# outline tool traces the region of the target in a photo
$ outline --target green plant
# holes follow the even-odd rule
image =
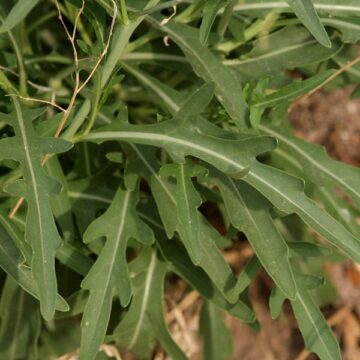
[[[204,299],[200,330],[205,342],[204,359],[226,359],[232,350],[220,314],[224,311],[256,328],[258,324],[247,295],[248,285],[262,266],[275,283],[270,298],[271,314],[277,318],[285,299],[289,299],[307,348],[323,359],[340,359],[339,346],[310,292],[324,282],[308,270],[308,258],[321,256],[320,261],[329,260],[329,252],[360,262],[359,226],[356,222],[360,201],[360,170],[330,159],[321,147],[304,142],[292,135],[286,115],[290,103],[331,81],[331,87],[360,82],[353,44],[360,39],[360,7],[357,1],[313,0],[280,2],[251,0],[138,1],[110,0],[80,1],[5,0],[1,2],[0,53],[1,114],[0,119],[1,202],[0,209],[0,265],[3,270],[0,312],[0,359],[50,359],[80,347],[79,360],[95,359],[101,346],[109,355],[114,343],[121,350],[129,350],[139,358],[148,358],[157,341],[172,359],[186,359],[185,355],[170,335],[166,325],[163,303],[170,273],[180,277]],[[244,233],[255,254],[239,274],[234,275],[221,250],[231,247],[237,231]],[[199,209],[204,203],[216,203],[227,229],[227,236],[221,236]],[[328,242],[324,246],[308,233],[309,227]],[[296,80],[287,70],[297,69],[304,80]]]

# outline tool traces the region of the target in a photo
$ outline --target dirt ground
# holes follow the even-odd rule
[[[298,102],[289,115],[290,120],[297,135],[302,138],[310,142],[324,145],[330,155],[336,159],[343,161],[355,166],[360,166],[360,99],[356,100],[350,100],[350,95],[352,91],[352,86],[345,89],[340,89],[329,93],[322,91],[317,92],[310,97]]]
[[[350,100],[351,88],[329,92],[319,91],[311,96],[296,103],[289,115],[290,120],[296,135],[308,141],[324,145],[331,156],[355,166],[360,166],[360,100]],[[230,360],[308,360],[317,359],[317,356],[308,353],[304,348],[304,344],[292,313],[289,307],[285,306],[284,314],[277,320],[272,320],[268,311],[269,279],[265,273],[260,273],[256,280],[250,287],[250,295],[257,315],[262,325],[262,330],[256,333],[246,325],[227,316],[225,320],[232,332],[234,343],[234,355]],[[326,269],[339,295],[337,303],[333,306],[322,309],[325,316],[340,341],[344,360],[360,360],[360,267],[348,262],[343,264],[329,265]],[[190,293],[183,300],[179,289],[179,300],[168,304],[170,313],[168,317],[172,333],[176,340],[188,353],[191,359],[200,359],[201,343],[196,337],[198,320],[199,299],[196,293]],[[244,262],[251,253],[251,248],[238,249],[242,255],[236,250],[226,254],[230,263],[235,264],[240,257]],[[155,359],[163,359],[160,353]]]

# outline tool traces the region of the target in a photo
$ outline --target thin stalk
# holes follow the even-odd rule
[[[22,53],[14,36],[11,30],[6,30],[12,45],[15,52],[17,63],[18,64],[19,80],[20,93],[23,97],[27,95],[27,76],[24,64]],[[3,17],[0,14],[0,20],[3,24],[4,20]]]
[[[101,78],[99,73],[94,76],[95,80],[95,88],[94,95],[92,99],[92,107],[89,120],[86,127],[84,132],[87,134],[90,132],[95,122],[98,110],[98,106],[101,96]]]
[[[124,25],[128,25],[130,21],[129,20],[128,14],[127,12],[126,1],[124,0],[120,0],[120,6],[121,10],[122,18]]]
[[[232,16],[234,7],[237,2],[236,0],[232,0],[225,8],[224,12],[221,17],[220,21],[217,28],[217,33],[220,38],[223,38],[230,21]]]

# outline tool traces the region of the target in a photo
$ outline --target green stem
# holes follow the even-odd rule
[[[100,100],[101,94],[101,77],[99,73],[98,72],[94,74],[95,85],[94,94],[92,98],[92,106],[90,115],[89,120],[85,129],[84,133],[87,134],[90,132],[93,126],[97,116],[98,110],[98,105]]]
[[[195,19],[202,10],[202,5],[204,5],[206,1],[202,0],[197,0],[192,3],[184,10],[178,15],[175,17],[178,22],[188,23]]]
[[[231,19],[233,13],[233,9],[235,5],[237,2],[236,0],[232,0],[226,7],[223,14],[222,15],[219,23],[217,29],[217,33],[221,39],[222,37],[223,39],[226,30]]]
[[[26,65],[28,65],[44,62],[55,63],[67,65],[73,64],[73,60],[69,59],[69,58],[62,55],[43,55],[45,56],[40,56],[29,58],[24,61]]]
[[[20,94],[23,96],[27,96],[27,76],[21,51],[13,34],[11,30],[7,30],[7,33],[9,37],[11,43],[15,52],[17,62],[18,66],[19,76],[19,80]],[[0,14],[0,20],[3,24],[4,21],[3,17]]]
[[[125,0],[120,0],[120,4],[121,10],[122,18],[124,25],[128,25],[129,24],[129,20],[127,11],[126,2]]]

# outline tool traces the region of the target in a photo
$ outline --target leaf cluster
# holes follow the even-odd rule
[[[311,263],[345,259],[360,262],[359,216],[360,200],[360,170],[330,158],[323,148],[294,137],[288,123],[287,111],[291,103],[332,80],[330,88],[359,83],[360,66],[338,70],[355,56],[354,46],[360,39],[360,6],[356,1],[314,0],[289,0],[285,2],[217,0],[169,1],[57,0],[7,0],[0,3],[0,251],[1,283],[0,318],[0,359],[44,359],[75,353],[80,360],[105,359],[108,347],[146,359],[159,347],[173,359],[186,359],[192,355],[172,338],[166,319],[166,302],[180,281],[186,285],[182,297],[198,292],[202,305],[199,327],[204,359],[227,359],[232,353],[231,336],[221,317],[225,312],[258,330],[259,326],[247,292],[257,273],[263,269],[273,281],[268,305],[274,318],[280,316],[285,299],[290,303],[308,350],[325,360],[341,358],[339,346],[312,294],[323,286],[323,273],[313,273]],[[250,247],[252,255],[242,267],[231,268],[226,260],[225,251],[234,251],[238,242]],[[209,217],[206,208],[216,207],[216,218]]]

